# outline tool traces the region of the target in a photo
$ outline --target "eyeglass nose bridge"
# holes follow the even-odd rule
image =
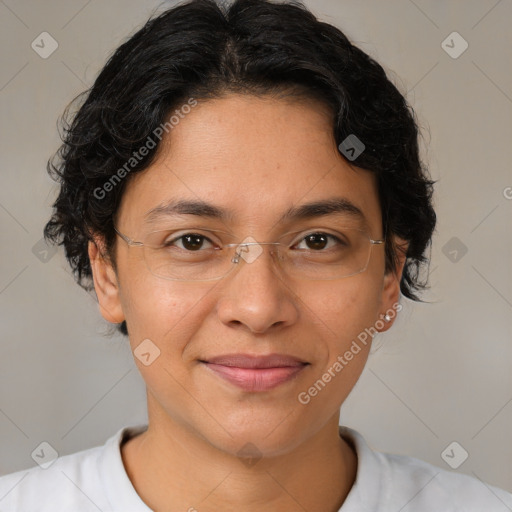
[[[244,242],[237,244],[226,244],[227,247],[236,247],[235,255],[231,260],[232,263],[237,264],[240,262],[240,258],[242,257],[242,253],[248,252],[251,250],[246,248],[249,246],[274,245],[283,245],[279,242],[259,242],[253,241],[255,242]],[[250,259],[242,258],[249,263],[253,261],[258,258],[262,251],[262,249],[254,258],[250,258],[251,261],[248,260]]]

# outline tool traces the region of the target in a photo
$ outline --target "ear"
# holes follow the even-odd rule
[[[376,329],[380,332],[385,332],[392,326],[398,313],[403,307],[399,304],[400,290],[400,283],[402,276],[405,263],[408,246],[408,242],[395,236],[394,239],[397,261],[396,260],[395,270],[389,270],[384,276],[381,300],[381,311],[378,320],[383,321],[378,324],[385,323],[382,328]],[[387,312],[392,319],[387,322],[384,318]]]
[[[88,246],[88,251],[93,277],[94,285],[102,316],[109,322],[114,323],[120,323],[125,320],[121,305],[118,283],[116,274],[109,260],[105,255],[103,244],[101,238],[95,238],[94,241],[89,241]]]

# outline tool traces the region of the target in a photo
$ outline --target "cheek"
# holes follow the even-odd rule
[[[125,290],[125,298],[123,306],[129,331],[129,340],[135,363],[147,387],[161,404],[166,404],[174,410],[173,415],[178,415],[179,410],[186,407],[187,401],[183,396],[183,383],[187,382],[189,367],[183,359],[188,343],[193,339],[203,320],[207,297],[208,289],[203,289],[200,293],[188,284],[175,283],[159,279],[150,275],[139,282],[132,282]]]
[[[123,308],[130,334],[130,341],[133,351],[144,339],[150,339],[160,350],[161,354],[181,352],[190,338],[201,323],[202,305],[206,304],[209,288],[204,287],[199,291],[189,283],[182,283],[169,281],[158,278],[148,273],[141,273],[142,277],[130,279],[124,283],[121,299]]]
[[[316,326],[311,334],[316,338],[318,365],[314,376],[319,380],[323,376],[331,382],[329,385],[330,391],[324,395],[324,399],[337,401],[344,400],[363,371],[371,346],[372,338],[371,334],[379,309],[379,295],[375,280],[369,272],[330,284],[324,284],[310,294],[307,302],[310,319]]]
[[[350,393],[363,371],[370,350],[372,337],[369,333],[375,322],[375,315],[378,310],[378,288],[370,273],[367,273],[330,284],[323,283],[321,287],[316,287],[308,294],[308,298],[301,297],[307,306],[310,325],[314,325],[310,332],[316,346],[317,365],[314,372],[302,388],[299,400],[300,404],[308,403],[309,414],[321,418],[327,413],[334,413],[341,405]]]
[[[332,282],[312,283],[309,291],[298,294],[304,306],[304,310],[312,322],[318,324],[330,342],[328,343],[329,351],[342,349],[354,339],[363,331],[374,324],[379,307],[379,290],[371,273],[364,273],[359,275]]]

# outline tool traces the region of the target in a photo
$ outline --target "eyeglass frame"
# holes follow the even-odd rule
[[[234,263],[226,274],[218,277],[205,280],[177,279],[168,277],[164,277],[153,273],[149,267],[145,255],[144,259],[149,271],[156,277],[167,280],[182,282],[203,282],[219,280],[227,277],[240,261],[241,252],[237,250],[235,253],[235,257],[232,258],[231,263]],[[368,268],[369,260],[371,256],[371,249],[373,245],[380,245],[385,244],[385,238],[373,240],[369,234],[369,233],[359,228],[348,228],[363,232],[367,236],[370,243],[370,249],[367,263],[363,269],[355,273],[337,278],[327,279],[328,280],[342,279],[363,273]],[[284,245],[280,242],[258,242],[245,242],[225,244],[223,247],[237,247],[238,250],[241,246],[247,247],[253,245]],[[113,227],[115,232],[131,247],[149,247],[149,246],[139,241],[135,241],[126,235],[120,232],[115,225]],[[164,230],[156,230],[152,232],[166,231]]]

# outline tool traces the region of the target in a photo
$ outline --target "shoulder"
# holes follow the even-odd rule
[[[107,484],[106,478],[113,478],[112,474],[118,472],[117,465],[122,464],[118,455],[119,442],[129,428],[124,427],[107,440],[104,445],[91,448],[67,455],[60,456],[52,462],[13,473],[0,477],[0,511],[5,512],[29,511],[34,512],[55,512],[55,510],[74,510],[84,512],[101,510],[105,512],[113,510],[109,498],[109,490],[105,488]]]
[[[102,447],[96,447],[87,450],[60,457],[45,469],[39,466],[9,474],[0,478],[0,510],[13,511],[23,510],[46,511],[55,510],[54,506],[63,507],[77,507],[76,510],[90,510],[90,496],[97,496],[99,483],[96,468]]]
[[[361,435],[357,431],[341,426],[340,433],[352,442],[358,455],[358,467],[355,486],[356,494],[368,494],[378,501],[381,510],[425,511],[440,510],[447,512],[482,512],[510,512],[512,508],[512,494],[488,484],[475,477],[443,469],[413,457],[379,452],[372,450]]]
[[[463,511],[512,511],[512,494],[489,484],[475,477],[443,469],[413,457],[389,454],[380,454],[383,463],[383,467],[387,468],[387,478],[393,493],[398,493],[402,489],[408,489],[406,497],[418,505],[422,505],[426,510],[432,506],[444,506],[443,510]]]

